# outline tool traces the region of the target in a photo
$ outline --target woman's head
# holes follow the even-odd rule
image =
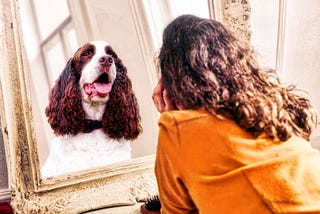
[[[209,99],[218,102],[219,95],[214,93],[220,93],[224,88],[224,84],[228,84],[228,82],[219,82],[219,80],[226,80],[227,76],[232,76],[238,71],[233,68],[236,63],[246,63],[245,57],[250,57],[251,53],[244,53],[250,51],[243,48],[235,37],[220,23],[213,20],[205,19],[190,15],[184,15],[177,18],[165,28],[163,35],[163,44],[160,51],[159,60],[161,70],[161,74],[165,88],[170,88],[169,93],[172,97],[176,98],[179,103],[183,104],[185,108],[195,108],[206,105],[206,101],[202,99]]]
[[[252,50],[248,44],[240,41],[225,27],[220,23],[213,20],[200,18],[192,15],[182,15],[170,23],[165,29],[163,35],[163,43],[158,57],[163,86],[168,92],[170,98],[187,109],[194,109],[202,107],[215,114],[221,114],[232,119],[243,128],[255,135],[265,133],[272,137],[284,140],[290,137],[292,133],[308,139],[311,132],[311,115],[309,101],[292,93],[293,87],[285,88],[279,85],[276,78],[271,79],[272,71],[264,71],[259,67]]]

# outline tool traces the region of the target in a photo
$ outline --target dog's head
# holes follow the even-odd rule
[[[97,101],[106,102],[112,89],[112,86],[116,78],[117,72],[117,65],[120,66],[117,55],[116,54],[108,43],[103,41],[94,41],[84,45],[75,53],[74,58],[74,67],[76,71],[80,73],[80,78],[79,83],[81,92],[84,100],[88,102]]]
[[[85,44],[77,50],[73,57],[69,59],[62,73],[56,81],[54,86],[50,93],[49,104],[46,110],[48,121],[56,135],[61,135],[70,134],[74,135],[84,130],[86,116],[87,112],[83,109],[83,102],[88,103],[94,103],[91,105],[104,105],[104,110],[102,120],[103,128],[104,132],[112,138],[116,138],[135,139],[141,131],[139,110],[136,98],[132,88],[131,82],[127,75],[127,70],[116,53],[108,43],[103,41],[93,41]]]

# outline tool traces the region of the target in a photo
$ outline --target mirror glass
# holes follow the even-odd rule
[[[57,159],[51,163],[51,173],[42,176],[42,178],[90,169],[88,162],[94,157],[98,157],[98,166],[104,166],[103,158],[89,154],[89,150],[95,151],[84,142],[82,146],[78,143],[71,146],[65,146],[74,137],[65,136],[62,145],[60,139],[57,147],[57,138],[48,122],[45,110],[49,103],[49,93],[66,66],[68,59],[72,58],[79,47],[89,41],[100,40],[106,41],[114,50],[125,66],[132,83],[132,87],[138,102],[141,119],[142,133],[130,143],[131,151],[131,159],[155,153],[157,138],[157,120],[159,115],[153,105],[151,95],[157,80],[157,74],[154,63],[157,51],[161,42],[161,33],[165,25],[173,18],[184,13],[190,13],[209,18],[208,0],[174,0],[152,3],[148,0],[140,1],[133,1],[121,0],[116,2],[108,0],[85,0],[81,1],[65,0],[25,0],[19,2],[21,25],[27,62],[28,83],[32,106],[32,112],[39,157],[39,168],[43,167],[48,159]],[[60,168],[67,164],[68,158],[73,153],[77,154],[70,161],[72,166],[87,164],[85,167],[71,167],[70,171],[54,172],[53,167]],[[53,158],[48,158],[53,150],[60,155]],[[109,155],[103,151],[101,151],[100,157]],[[113,162],[124,161],[120,157]],[[84,150],[84,152],[75,152],[75,150]],[[103,141],[95,139],[99,144]],[[91,157],[85,159],[86,154]],[[92,164],[93,168],[97,166]]]

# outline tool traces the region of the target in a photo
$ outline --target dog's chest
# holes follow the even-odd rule
[[[131,158],[131,143],[126,140],[115,140],[110,138],[103,133],[102,130],[96,130],[89,133],[82,133],[75,136],[63,136],[55,138],[51,143],[51,155],[56,165],[59,161],[61,168],[63,165],[64,170],[60,169],[60,170],[65,171],[74,171],[87,169],[104,166],[110,164],[121,161],[127,160]]]

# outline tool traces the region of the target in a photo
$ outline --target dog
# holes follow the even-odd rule
[[[127,74],[127,70],[122,61],[108,43],[104,41],[92,41],[85,44],[76,51],[73,57],[69,59],[59,78],[56,81],[49,95],[49,104],[45,110],[48,121],[56,136],[49,144],[49,155],[44,165],[41,169],[41,177],[50,177],[103,166],[117,162],[127,160],[131,158],[131,141],[137,138],[142,131],[138,102],[132,87],[132,83]]]

